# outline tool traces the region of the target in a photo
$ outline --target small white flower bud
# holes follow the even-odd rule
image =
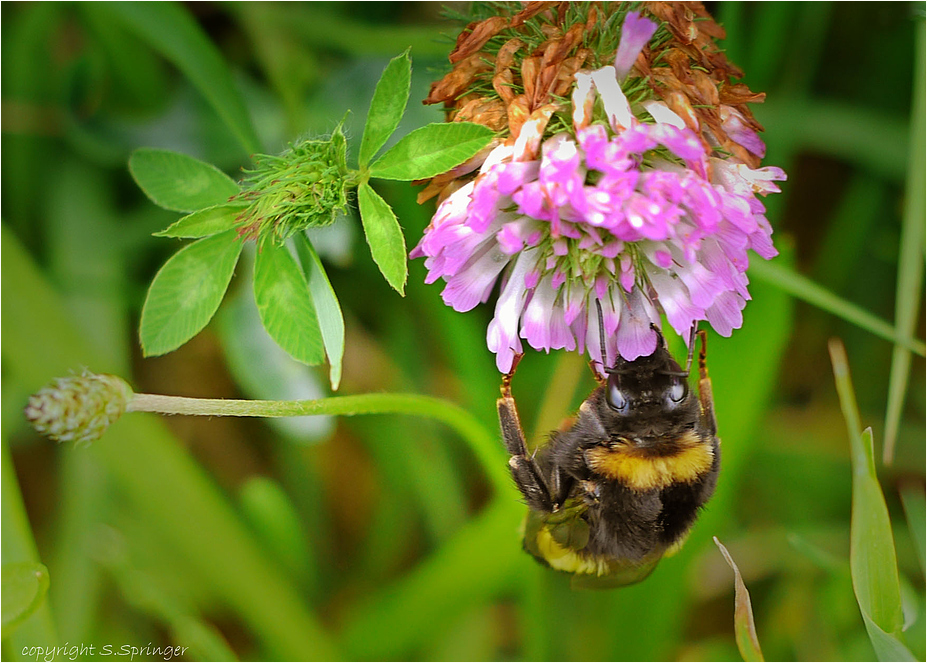
[[[134,395],[128,384],[120,378],[112,375],[94,374],[85,370],[82,375],[55,379],[52,383],[31,396],[23,413],[38,432],[58,442],[73,441],[77,443],[88,443],[97,439],[123,414]]]

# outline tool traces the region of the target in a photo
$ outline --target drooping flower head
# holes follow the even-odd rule
[[[749,249],[767,259],[777,255],[758,195],[779,191],[775,182],[786,178],[781,168],[757,168],[765,148],[746,102],[763,100],[742,85],[731,85],[728,78],[740,75],[711,41],[724,34],[698,3],[646,3],[648,16],[623,6],[601,11],[591,4],[580,10],[565,3],[530,3],[511,18],[493,17],[467,27],[450,59],[458,66],[433,88],[427,102],[445,101],[456,119],[482,121],[500,132],[500,140],[488,151],[455,172],[435,178],[420,198],[442,195],[437,212],[411,257],[425,257],[429,283],[444,278],[443,300],[457,311],[469,311],[500,287],[486,341],[500,371],[507,372],[524,339],[532,349],[586,352],[602,366],[611,366],[618,355],[629,361],[654,352],[662,313],[674,330],[687,340],[693,324],[706,319],[722,336],[741,326],[748,290]],[[531,48],[526,34],[545,34],[548,40]],[[496,94],[480,94],[480,82],[489,78]],[[598,44],[605,57],[585,45]]]

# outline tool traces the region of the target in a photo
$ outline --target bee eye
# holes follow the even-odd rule
[[[606,393],[606,400],[608,404],[612,409],[621,414],[627,414],[630,407],[630,403],[627,397],[618,384],[617,376],[611,376],[608,383],[608,389]]]
[[[667,400],[668,404],[673,405],[681,403],[684,400],[688,393],[688,385],[685,379],[680,377],[674,377],[671,385],[664,393]]]

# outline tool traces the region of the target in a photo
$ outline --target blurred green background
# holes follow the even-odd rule
[[[848,572],[852,476],[846,435],[825,342],[835,335],[845,340],[864,425],[874,427],[878,471],[892,521],[912,652],[924,659],[925,361],[914,354],[906,393],[890,387],[906,363],[889,341],[788,295],[780,272],[755,269],[743,327],[729,339],[711,337],[709,356],[724,456],[719,488],[681,554],[665,560],[644,584],[609,592],[572,592],[567,578],[542,568],[521,551],[518,529],[524,510],[514,486],[497,480],[507,462],[500,442],[494,459],[436,420],[394,415],[266,421],[128,415],[88,449],[54,444],[31,433],[21,414],[27,397],[53,377],[85,368],[124,375],[137,391],[208,397],[316,398],[327,394],[327,369],[294,365],[264,336],[254,310],[244,261],[216,320],[190,343],[164,358],[141,359],[136,332],[141,303],[155,271],[181,244],[150,235],[178,218],[148,202],[127,174],[127,155],[140,145],[173,149],[210,161],[236,177],[249,155],[224,121],[213,83],[229,77],[266,152],[277,152],[296,136],[326,134],[351,109],[346,126],[355,149],[373,87],[387,60],[412,45],[413,99],[397,136],[442,116],[417,102],[443,70],[456,26],[441,20],[439,3],[193,3],[181,5],[2,3],[2,304],[3,562],[41,560],[51,577],[47,602],[3,642],[4,659],[21,659],[24,647],[63,645],[186,647],[186,659],[735,660],[732,575],[710,538],[716,535],[729,547],[751,592],[759,639],[769,660],[871,660],[873,656]],[[766,126],[767,160],[790,173],[782,193],[766,200],[781,255],[771,264],[799,272],[848,301],[923,336],[924,3],[709,3],[710,12],[728,29],[727,55],[746,71],[745,83],[769,96],[754,112]],[[422,261],[412,262],[406,298],[399,297],[380,277],[353,216],[314,237],[345,313],[347,334],[342,394],[395,391],[437,395],[463,408],[493,437],[499,378],[484,342],[490,307],[458,315],[441,303],[439,286],[425,286]],[[529,436],[538,441],[595,386],[580,357],[533,353],[521,365],[513,386]],[[411,249],[434,208],[415,204],[415,188],[398,184],[379,187],[396,211]],[[902,411],[892,465],[880,461],[890,394]]]

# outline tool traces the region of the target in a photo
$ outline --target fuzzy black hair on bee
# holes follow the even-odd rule
[[[528,452],[510,384],[520,356],[502,382],[502,395],[497,404],[503,440],[511,457],[509,465],[516,484],[528,506],[524,543],[526,550],[550,568],[573,574],[575,587],[613,587],[635,583],[647,577],[663,556],[682,545],[700,510],[714,493],[720,466],[720,449],[706,360],[706,333],[692,328],[687,365],[683,370],[668,351],[663,335],[655,328],[658,342],[653,354],[630,361],[618,357],[613,365],[604,368],[605,378],[592,366],[599,385],[582,404],[569,428],[551,433],[548,442],[533,455]],[[700,340],[697,392],[690,390],[688,380],[696,338]],[[602,358],[606,357],[603,339]]]

